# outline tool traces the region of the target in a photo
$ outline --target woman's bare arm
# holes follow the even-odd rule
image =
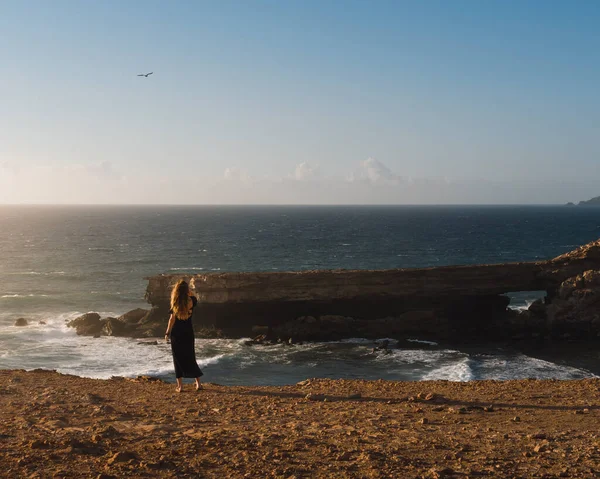
[[[165,335],[165,339],[169,339],[168,338],[171,332],[173,325],[175,321],[175,315],[173,314],[171,314],[169,319],[167,329]]]

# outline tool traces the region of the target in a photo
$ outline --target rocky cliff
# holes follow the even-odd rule
[[[600,240],[558,257],[545,261],[501,264],[373,271],[354,271],[348,270],[263,273],[227,273],[186,275],[160,275],[149,278],[146,297],[157,313],[167,311],[170,288],[180,278],[187,279],[199,300],[196,322],[198,326],[219,331],[225,335],[244,336],[260,333],[299,339],[333,339],[356,335],[376,337],[415,334],[436,339],[468,335],[517,334],[531,330],[546,332],[548,322],[555,325],[560,313],[543,313],[547,305],[536,303],[537,312],[518,317],[507,308],[509,301],[505,293],[524,291],[545,291],[547,304],[557,308],[564,296],[565,282],[582,283],[573,278],[600,269]]]
[[[580,206],[596,206],[600,205],[600,196],[598,196],[585,201],[581,201],[577,204]]]
[[[118,319],[81,318],[72,324],[82,334],[106,334],[132,336],[162,336],[168,315],[170,290],[177,280],[185,277],[199,301],[194,318],[196,330],[201,335],[240,337],[255,336],[285,340],[328,340],[356,336],[377,338],[416,335],[422,339],[453,340],[470,337],[481,339],[558,335],[567,337],[597,335],[600,330],[600,320],[596,311],[600,303],[600,239],[554,259],[536,262],[372,271],[348,270],[263,273],[223,273],[188,275],[159,275],[148,278],[146,297],[153,309],[145,314],[137,311]],[[509,309],[508,293],[520,291],[545,291],[545,300],[536,302],[527,312],[520,314]]]

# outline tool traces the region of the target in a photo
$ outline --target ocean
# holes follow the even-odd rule
[[[106,316],[117,316],[136,307],[150,307],[143,299],[148,276],[164,273],[193,273],[217,271],[289,271],[323,269],[379,269],[540,260],[551,258],[600,237],[600,207],[536,206],[0,206],[0,368],[45,368],[87,377],[151,375],[174,381],[169,345],[160,340],[157,345],[140,345],[138,339],[77,337],[65,322],[91,310]],[[486,379],[539,378],[573,379],[600,375],[600,356],[596,351],[562,345],[530,351],[517,350],[511,345],[462,345],[426,343],[417,338],[410,338],[412,347],[397,347],[389,354],[371,354],[374,342],[359,338],[338,342],[247,347],[242,340],[196,340],[197,360],[205,372],[204,380],[221,384],[268,385],[290,384],[311,377],[411,380],[443,379],[460,381]],[[511,294],[511,307],[524,309],[543,292]],[[19,329],[12,324],[22,316],[30,325]]]

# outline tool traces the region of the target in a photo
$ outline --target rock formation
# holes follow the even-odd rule
[[[83,315],[69,322],[67,326],[76,328],[77,334],[81,335],[92,336],[98,335],[102,332],[103,323],[99,314],[97,313],[91,312]]]
[[[545,304],[540,301],[532,304],[528,311],[529,315],[533,320],[542,325],[555,336],[560,336],[564,338],[580,338],[600,335],[600,270],[589,270],[568,279],[561,284],[552,300]]]
[[[589,206],[600,205],[600,196],[598,196],[585,201],[581,201],[577,204],[580,206]]]
[[[529,313],[521,316],[507,309],[509,302],[506,293],[522,291],[545,291],[548,305],[555,299],[565,301],[562,284],[588,271],[600,271],[600,239],[551,260],[519,263],[373,271],[353,271],[349,270],[264,273],[224,273],[189,275],[160,275],[149,278],[146,298],[157,312],[168,309],[169,292],[173,284],[182,277],[187,279],[199,300],[195,321],[198,326],[215,328],[233,336],[253,336],[263,328],[273,337],[304,339],[334,339],[351,336],[381,337],[413,334],[439,339],[471,335],[479,337],[494,335],[510,336],[530,330],[550,330],[559,324],[554,318],[561,315],[550,310],[548,323],[538,314]]]
[[[157,324],[145,325],[141,322],[151,313],[148,310],[136,309],[125,314],[118,318],[106,318],[102,319],[98,313],[87,313],[69,322],[67,326],[75,328],[78,335],[95,336],[152,337],[160,336]],[[160,327],[163,332],[165,328],[164,318],[162,319]]]
[[[153,307],[149,312],[136,310],[117,319],[79,318],[72,323],[83,334],[107,334],[146,337],[163,335],[168,315],[170,289],[180,278],[187,279],[199,300],[194,317],[196,332],[202,335],[238,337],[252,337],[263,334],[270,340],[327,340],[359,336],[372,338],[417,336],[423,339],[452,340],[469,338],[490,339],[545,335],[576,336],[598,334],[600,325],[596,311],[600,297],[600,239],[551,260],[534,262],[392,270],[338,270],[266,273],[223,273],[188,275],[161,275],[150,277],[145,297]],[[507,293],[521,291],[546,291],[545,302],[536,302],[524,315],[510,310]]]

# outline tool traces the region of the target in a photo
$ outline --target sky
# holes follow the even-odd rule
[[[557,204],[600,196],[600,33],[600,2],[593,0],[454,0],[392,1],[318,0],[163,1],[3,0],[0,9],[0,203],[235,204]],[[147,79],[136,75],[154,71]]]

